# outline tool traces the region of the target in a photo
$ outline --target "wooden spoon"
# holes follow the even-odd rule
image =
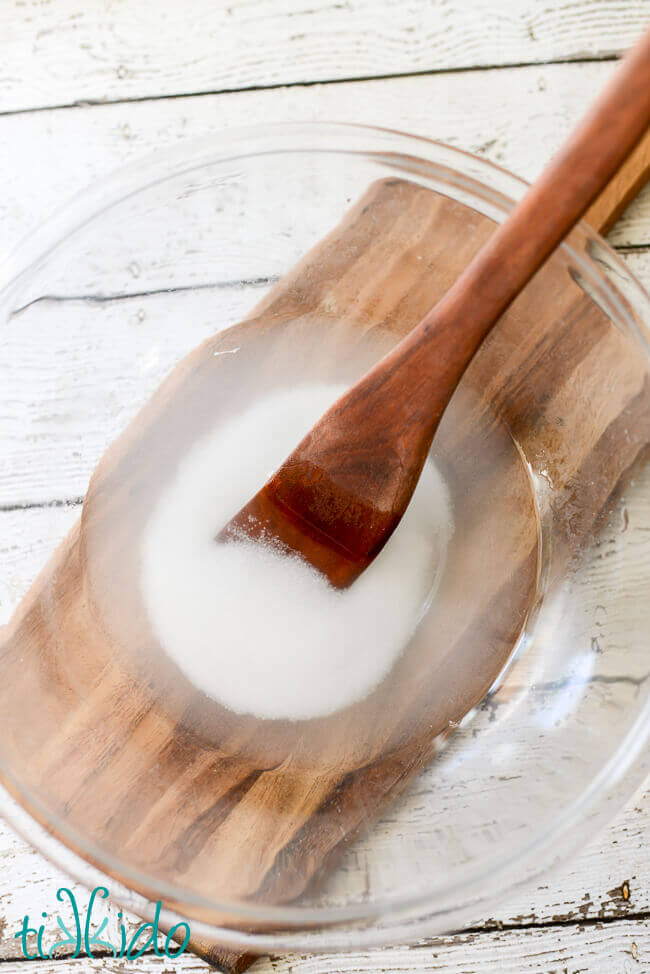
[[[329,409],[272,477],[219,534],[220,541],[245,537],[272,541],[303,557],[339,588],[348,587],[377,556],[401,520],[415,488],[440,419],[474,353],[505,310],[592,203],[643,136],[650,123],[650,29],[625,60],[585,118],[527,193],[442,299],[400,343]]]

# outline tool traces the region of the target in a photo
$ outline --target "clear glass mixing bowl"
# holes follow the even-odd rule
[[[609,819],[647,773],[650,717],[648,567],[650,563],[650,472],[643,462],[650,440],[649,299],[617,256],[585,225],[577,229],[504,318],[465,376],[432,449],[451,489],[456,529],[439,592],[397,665],[370,699],[329,718],[294,723],[233,718],[186,683],[145,631],[129,629],[137,615],[138,538],[159,477],[214,408],[228,414],[274,386],[323,378],[351,381],[399,337],[400,329],[445,288],[526,186],[496,166],[446,146],[394,132],[351,126],[300,126],[233,132],[161,152],[84,193],[22,246],[2,269],[0,304],[0,645],[2,663],[0,764],[3,814],[41,850],[89,886],[105,883],[116,900],[147,917],[160,897],[166,918],[190,916],[193,930],[234,948],[327,950],[395,941],[448,930],[493,911],[500,895],[563,860]],[[164,388],[175,404],[173,436],[151,406],[131,443],[123,439],[88,485],[101,456],[180,360],[203,342],[199,356],[230,362],[205,378],[196,363]],[[264,334],[283,338],[268,349],[251,323],[223,336],[260,301],[272,319]],[[335,246],[291,270],[363,197]],[[345,301],[343,283],[350,266],[356,267]],[[36,576],[67,534],[51,565]],[[261,341],[253,357],[241,349]]]

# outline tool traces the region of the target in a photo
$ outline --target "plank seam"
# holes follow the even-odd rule
[[[114,303],[163,295],[206,290],[222,290],[249,287],[253,288],[268,286],[275,283],[280,279],[278,274],[247,279],[231,280],[171,287],[163,287],[118,294],[76,294],[64,295],[50,294],[42,295],[10,311],[10,318],[17,317],[25,311],[41,303],[52,302],[58,303],[75,302],[84,302],[100,304]],[[629,245],[619,245],[612,248],[618,253],[624,255],[630,253],[639,254],[650,253],[650,243]]]
[[[46,501],[37,502],[11,503],[13,504],[0,505],[0,513],[7,513],[19,511],[48,508],[73,507],[82,505],[84,500],[83,495],[71,498],[56,498]]]
[[[185,98],[198,98],[229,94],[287,89],[298,87],[327,86],[418,77],[540,67],[560,65],[586,64],[616,61],[621,56],[615,52],[585,57],[571,57],[525,62],[509,62],[498,65],[483,64],[435,69],[425,69],[387,74],[372,74],[320,80],[302,80],[280,83],[237,86],[213,89],[127,97],[114,99],[82,99],[45,106],[31,106],[26,108],[8,109],[0,110],[0,118],[54,111],[62,111],[79,108],[98,107],[142,103]]]
[[[606,926],[627,921],[637,921],[642,922],[650,920],[650,909],[636,912],[632,911],[615,915],[606,915],[593,917],[569,918],[558,918],[545,921],[530,921],[522,924],[493,922],[488,921],[482,926],[464,928],[454,936],[461,937],[466,934],[477,935],[498,932],[515,932],[531,930],[547,930],[557,928],[576,927],[581,928]],[[430,945],[435,944],[436,939],[425,942]]]
[[[42,295],[12,310],[9,315],[10,318],[17,317],[25,311],[41,303],[52,302],[58,303],[69,302],[87,302],[99,304],[124,301],[160,295],[207,290],[223,290],[247,287],[263,287],[276,283],[279,279],[279,275],[272,275],[245,279],[237,279],[190,285],[183,285],[172,287],[166,287],[116,294],[90,294],[64,295],[48,294]]]

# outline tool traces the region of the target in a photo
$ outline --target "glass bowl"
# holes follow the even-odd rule
[[[369,697],[314,719],[255,719],[218,705],[168,659],[143,619],[139,578],[142,533],[162,482],[216,416],[231,416],[275,390],[316,381],[350,383],[396,341],[440,295],[526,188],[522,181],[483,160],[428,140],[384,130],[328,124],[235,131],[164,151],[86,191],[23,245],[2,269],[0,300],[1,616],[2,813],[47,856],[90,886],[106,884],[115,900],[149,918],[160,898],[165,922],[190,917],[193,932],[235,949],[315,951],[394,942],[450,930],[494,911],[500,895],[564,860],[609,820],[647,774],[650,695],[647,667],[650,474],[644,462],[650,440],[649,299],[616,254],[584,224],[577,228],[504,317],[469,368],[444,418],[431,453],[450,491],[455,526],[438,586],[399,659]]]

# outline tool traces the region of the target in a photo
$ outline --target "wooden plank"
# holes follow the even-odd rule
[[[611,920],[647,914],[650,908],[650,878],[646,852],[650,838],[650,792],[646,791],[628,804],[627,809],[603,835],[564,869],[556,871],[540,885],[519,890],[490,917],[476,922],[473,926],[489,929],[504,926]],[[47,910],[46,942],[52,943],[56,929],[56,890],[63,885],[70,886],[80,904],[87,904],[88,892],[82,885],[73,882],[0,822],[0,859],[3,877],[0,892],[0,961],[20,957],[20,945],[13,937],[28,912],[33,919]],[[117,928],[117,906],[111,903],[107,914],[112,925],[108,934],[113,943]],[[138,925],[139,921],[131,917],[129,930]],[[624,896],[623,887],[626,882],[628,891]]]
[[[0,385],[5,403],[13,402],[16,408],[0,411],[0,441],[10,461],[0,469],[0,507],[73,500],[85,494],[88,479],[104,450],[179,358],[210,335],[244,317],[263,293],[265,286],[172,292],[112,301],[42,301],[25,310],[5,326],[0,361]],[[650,249],[633,251],[624,255],[627,265],[650,288]],[[65,369],[52,370],[42,350],[65,362]]]
[[[71,500],[84,495],[89,477],[104,450],[159,384],[178,359],[215,332],[243,318],[261,294],[257,287],[226,289],[181,291],[119,301],[43,301],[28,308],[5,326],[0,369],[3,409],[0,413],[0,436],[6,461],[0,469],[0,507]],[[63,371],[49,369],[50,355],[66,361]]]
[[[24,916],[29,915],[32,927],[37,927],[42,923],[45,929],[43,942],[49,947],[61,939],[61,932],[57,925],[56,917],[59,909],[64,923],[73,916],[68,901],[58,902],[55,895],[60,888],[67,888],[72,891],[80,909],[86,909],[90,895],[87,889],[44,860],[37,852],[13,834],[4,823],[0,823],[0,861],[3,871],[3,881],[0,889],[0,961],[23,958],[20,940],[14,935],[21,930]],[[96,899],[93,911],[93,932],[97,929],[105,916],[108,922],[101,937],[115,944],[120,944],[120,921],[126,926],[127,934],[132,936],[143,921],[127,914],[118,919],[119,905]],[[28,950],[36,952],[35,937],[28,937]],[[48,916],[43,919],[42,912],[47,912]]]
[[[650,953],[650,919],[591,925],[553,926],[546,928],[460,934],[435,940],[419,946],[390,947],[379,950],[332,955],[261,958],[251,969],[252,974],[408,974],[512,974],[638,974],[646,972]],[[172,962],[147,954],[132,962],[103,958],[65,960],[65,969],[73,974],[122,974],[136,969],[144,974],[171,974],[206,974],[211,968],[187,953]],[[24,974],[36,970],[38,974],[59,974],[62,961],[27,962],[9,961],[3,965],[3,974]]]
[[[317,4],[301,0],[233,0],[227,5],[191,0],[181,5],[165,0],[154,8],[145,0],[111,6],[110,16],[102,5],[60,0],[56,4],[18,0],[0,5],[0,35],[3,39],[3,62],[0,71],[0,110],[11,111],[83,101],[102,101],[238,89],[259,86],[380,76],[435,70],[612,56],[631,45],[648,21],[645,0],[578,0],[549,4],[543,0],[493,0],[476,3],[381,0],[326,0]]]
[[[296,88],[42,112],[4,118],[0,154],[0,172],[4,190],[0,198],[0,257],[79,188],[150,152],[235,126],[294,120],[333,119],[371,123],[419,133],[483,155],[528,179],[534,178],[549,153],[560,144],[614,66],[610,63],[585,63],[448,74],[370,82]],[[167,251],[159,240],[152,253],[152,222],[139,235],[136,226],[127,248],[122,238],[119,252],[105,251],[104,264],[113,261],[114,273],[103,285],[124,293],[215,281],[216,267],[201,261],[191,244],[197,225],[189,216],[186,228],[171,237]],[[636,246],[650,242],[650,191],[648,187],[620,222],[611,239],[618,245]],[[63,273],[59,293],[87,293],[93,279],[87,268],[74,266]],[[522,138],[522,119],[526,119],[526,135]]]
[[[45,562],[78,518],[81,510],[80,505],[64,505],[57,507],[40,507],[24,510],[0,511],[0,627],[6,624],[25,593]]]
[[[650,920],[620,922],[603,926],[578,926],[478,934],[469,933],[432,941],[426,945],[414,947],[392,947],[380,951],[358,952],[326,957],[303,957],[282,959],[264,958],[252,969],[254,974],[321,974],[328,969],[341,974],[477,974],[542,974],[613,974],[631,974],[637,969],[642,972],[650,954]]]
[[[302,957],[283,960],[263,959],[251,970],[256,974],[321,974],[328,968],[340,974],[451,974],[505,974],[595,974],[632,974],[636,970],[643,971],[650,955],[650,920],[641,920],[594,926],[551,927],[547,929],[496,932],[487,934],[464,934],[433,941],[429,944],[415,947],[392,947],[381,951],[359,952],[327,957]]]

